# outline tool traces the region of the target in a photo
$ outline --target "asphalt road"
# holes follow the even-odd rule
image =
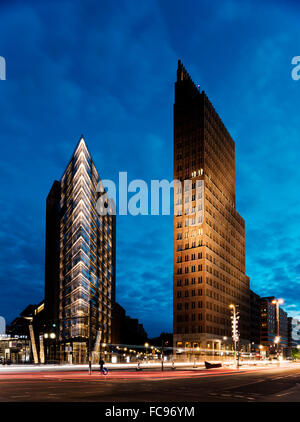
[[[275,366],[264,368],[242,368],[238,370],[227,368],[208,370],[170,370],[162,372],[155,370],[137,372],[123,371],[110,371],[106,377],[94,372],[90,377],[86,372],[72,371],[65,372],[57,371],[35,372],[0,372],[0,402],[186,402],[300,402],[300,364],[291,364],[279,367]]]

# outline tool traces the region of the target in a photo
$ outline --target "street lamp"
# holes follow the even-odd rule
[[[250,360],[252,357],[252,349],[255,343],[253,342],[251,342],[250,345]]]
[[[226,355],[226,346],[227,336],[223,336],[224,347],[225,353]]]
[[[148,350],[149,344],[146,342],[144,345],[146,349],[146,359],[148,359],[148,356],[147,358],[148,354]]]
[[[231,315],[232,325],[232,335],[234,343],[234,354],[236,361],[237,369],[239,366],[239,359],[238,346],[239,336],[238,327],[239,313],[236,308],[237,308],[238,305],[230,304],[229,307],[232,311],[232,317]]]
[[[274,340],[274,342],[276,345],[276,351],[277,361],[279,357],[279,351],[280,335],[280,331],[279,312],[279,305],[284,303],[284,300],[282,299],[276,299],[272,300],[272,305],[273,303],[276,307],[276,317],[277,335]]]
[[[45,332],[43,336],[46,341],[47,339],[46,346],[46,358],[47,362],[51,361],[51,348],[53,352],[53,345],[50,341],[50,340],[54,340],[56,337],[56,336],[55,332],[51,332],[49,333]],[[54,356],[55,358],[55,354],[54,352]]]

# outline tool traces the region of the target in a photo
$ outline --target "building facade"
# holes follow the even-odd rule
[[[5,352],[4,358],[16,363],[43,363],[44,347],[44,334],[47,329],[45,321],[44,305],[44,301],[37,304],[29,304],[20,314],[20,316],[16,317],[6,329],[6,337],[1,339],[5,342],[2,345],[7,341],[8,349],[12,349],[6,353]]]
[[[57,328],[57,340],[59,348],[60,360],[75,363],[82,363],[87,361],[91,348],[96,354],[100,342],[111,343],[112,329],[112,311],[115,298],[115,216],[109,214],[111,210],[109,200],[105,204],[109,212],[105,215],[99,215],[97,211],[97,202],[101,194],[97,188],[101,180],[82,136],[60,181],[55,181],[47,198],[46,225],[45,298],[45,309],[47,321],[54,323]]]
[[[275,340],[277,336],[276,304],[272,303],[275,299],[275,297],[265,297],[261,299],[260,338],[260,342],[267,354],[276,354],[276,345]],[[281,308],[279,308],[279,338],[280,336],[279,346],[279,350],[285,354],[288,348],[288,317],[286,312]]]
[[[4,317],[0,316],[0,335],[3,334],[7,333],[6,332],[6,322]]]
[[[0,334],[0,364],[10,363],[15,364],[23,364],[31,362],[31,345],[30,340],[27,335],[13,336],[9,334]]]
[[[261,300],[260,296],[251,290],[250,291],[250,335],[249,339],[252,346],[258,346],[260,343],[260,321],[261,311],[260,304]]]
[[[288,343],[290,348],[297,348],[297,346],[300,346],[300,321],[295,318],[291,317],[288,317]]]
[[[125,309],[119,304],[116,301],[115,304],[113,315],[112,343],[116,346],[121,344],[124,345],[142,345],[148,340],[148,336],[144,328],[142,322],[141,324],[137,318],[132,318],[126,314]]]
[[[245,222],[235,209],[235,144],[216,111],[204,91],[200,91],[179,60],[175,87],[174,122],[174,179],[179,180],[174,189],[174,242],[173,313],[174,347],[183,347],[193,351],[200,347],[220,347],[224,337],[231,338],[230,304],[238,305],[240,314],[239,327],[241,343],[247,343],[249,338],[249,279],[245,274]]]

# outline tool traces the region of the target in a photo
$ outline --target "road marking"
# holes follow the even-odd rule
[[[24,397],[28,397],[25,395],[19,395],[17,396],[11,396],[11,398],[17,398]]]
[[[285,393],[276,395],[279,397],[284,396],[290,394],[290,392]]]

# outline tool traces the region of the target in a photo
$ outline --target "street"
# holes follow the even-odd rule
[[[169,402],[283,402],[300,402],[300,364],[287,364],[251,367],[246,366],[237,370],[233,368],[220,368],[208,370],[200,368],[179,368],[174,371],[168,369],[163,372],[153,368],[139,372],[128,369],[123,370],[117,369],[111,370],[106,377],[95,371],[90,375],[85,371],[60,371],[51,369],[40,371],[1,369],[0,374],[0,402],[7,402]]]

